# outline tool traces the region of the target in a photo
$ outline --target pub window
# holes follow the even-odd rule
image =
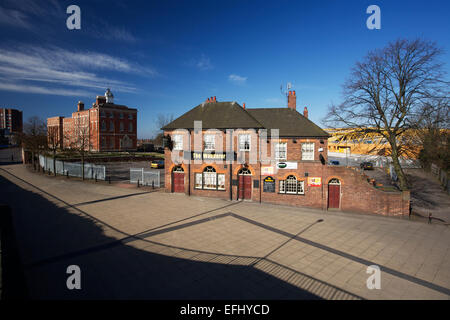
[[[120,132],[123,132],[124,130],[124,126],[123,122],[120,122]]]
[[[131,132],[133,131],[133,125],[130,121],[128,131]]]
[[[239,135],[239,151],[250,151],[251,143],[250,135],[248,134],[241,134],[243,135]]]
[[[207,151],[214,151],[215,149],[215,136],[213,135],[205,135],[204,138],[204,150]]]
[[[302,146],[302,160],[314,160],[314,143],[303,143]]]
[[[123,119],[124,118],[124,114],[122,113],[119,114],[120,119]]]
[[[100,116],[102,117],[106,117],[105,112],[103,111],[101,111]]]
[[[292,194],[304,194],[304,181],[299,181],[295,176],[291,175],[284,180],[280,180],[279,188],[279,192],[281,193]]]
[[[276,160],[286,160],[287,158],[287,143],[276,143],[275,148],[275,154]]]
[[[174,135],[172,136],[173,144],[173,150],[183,150],[183,135]]]
[[[114,122],[112,121],[110,121],[110,130],[111,132],[114,131]]]
[[[101,129],[102,131],[106,131],[106,122],[103,120],[101,123]]]
[[[114,118],[114,114],[111,112],[109,116],[110,118]]]
[[[197,189],[202,189],[202,173],[195,173],[195,184],[194,188]]]
[[[195,178],[194,187],[195,189],[214,190],[225,190],[225,174],[217,174],[215,169],[211,166],[207,166],[203,171],[203,173],[195,173]]]
[[[133,115],[131,114],[132,113],[128,114],[128,119],[132,120],[133,119]]]

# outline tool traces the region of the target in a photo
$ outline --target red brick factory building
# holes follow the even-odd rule
[[[77,111],[72,113],[72,117],[68,118],[60,116],[49,118],[47,120],[47,128],[49,136],[55,134],[57,143],[60,148],[69,148],[75,143],[80,140],[80,135],[87,136],[89,142],[84,144],[89,151],[135,151],[137,147],[137,109],[127,107],[127,106],[115,104],[113,99],[113,95],[108,88],[104,96],[97,96],[91,108],[86,110],[83,102],[78,102]]]
[[[189,195],[215,197],[232,200],[244,200],[316,208],[327,210],[337,210],[388,215],[407,215],[409,211],[409,191],[387,192],[376,188],[359,169],[334,166],[328,164],[328,155],[327,140],[330,135],[308,119],[308,110],[305,106],[302,114],[296,110],[296,91],[290,91],[287,97],[289,107],[248,109],[235,102],[218,102],[215,97],[210,98],[163,127],[165,139],[165,184],[166,192],[177,192]]]

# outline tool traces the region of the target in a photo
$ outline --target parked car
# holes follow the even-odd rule
[[[159,168],[164,168],[164,160],[155,160],[151,161],[150,167],[152,168],[161,169]]]
[[[373,170],[374,168],[373,169],[373,164],[370,162],[362,162],[360,165],[361,169],[366,170]]]
[[[331,164],[329,165],[339,165],[340,163],[340,162],[336,160],[332,160],[328,162]]]

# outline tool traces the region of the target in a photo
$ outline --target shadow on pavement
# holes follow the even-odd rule
[[[66,208],[46,199],[38,193],[28,191],[0,176],[0,202],[8,204],[12,210],[12,219],[10,232],[14,232],[25,278],[23,282],[14,282],[3,279],[5,298],[27,298],[27,294],[15,295],[9,289],[14,287],[24,294],[28,291],[30,299],[321,299],[315,295],[249,266],[244,266],[196,261],[186,259],[171,257],[138,249],[129,245],[118,243],[117,239],[105,235],[104,226],[81,214],[71,212]],[[81,290],[67,290],[66,282],[69,275],[66,271],[69,265],[78,265],[81,270]],[[85,254],[71,256],[69,252],[75,252],[108,243],[116,243],[111,246],[103,246],[102,250],[86,250]],[[9,245],[14,239],[7,237],[2,239],[2,244]],[[12,256],[8,254],[1,259],[7,265]],[[64,257],[61,259],[50,259],[53,257]]]

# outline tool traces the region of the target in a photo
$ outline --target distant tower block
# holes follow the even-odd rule
[[[114,97],[112,93],[108,87],[105,93],[106,101],[106,103],[110,103],[113,104],[114,102]]]

